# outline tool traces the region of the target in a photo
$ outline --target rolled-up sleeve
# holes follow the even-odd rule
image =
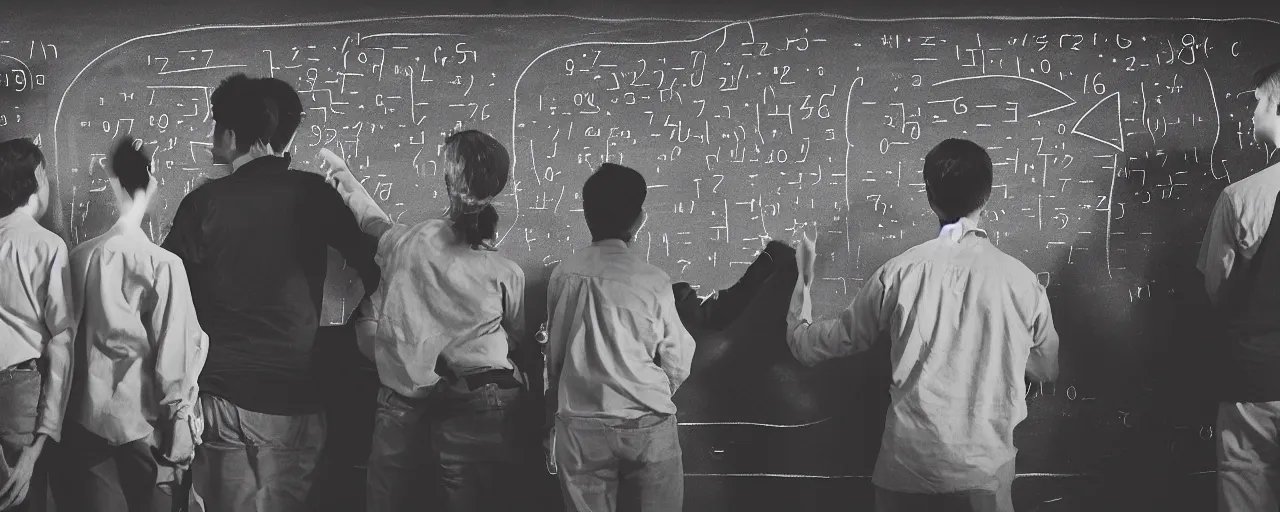
[[[672,394],[674,394],[689,376],[696,345],[694,340],[681,321],[675,302],[674,294],[670,286],[665,286],[659,291],[658,304],[658,314],[663,326],[664,335],[657,345],[657,353],[660,365],[670,381]]]
[[[197,379],[207,357],[208,339],[197,319],[185,270],[179,263],[158,265],[155,284],[156,303],[148,318],[156,353],[155,366],[156,379],[161,392],[160,404],[166,412],[166,419],[173,419],[179,412],[188,411],[193,407],[198,393]]]
[[[70,394],[73,369],[72,346],[78,324],[78,313],[73,307],[74,303],[67,247],[60,240],[51,251],[47,288],[43,306],[44,318],[51,337],[44,349],[43,356],[46,371],[41,393],[37,434],[44,434],[56,442],[60,440],[66,406]]]
[[[812,302],[810,289],[801,277],[797,279],[787,317],[787,341],[794,357],[806,366],[812,366],[829,359],[849,356],[869,349],[884,327],[881,313],[886,296],[883,280],[884,271],[880,268],[865,284],[848,307],[836,318],[814,322],[812,318]]]
[[[1201,244],[1197,267],[1203,273],[1206,292],[1212,304],[1217,305],[1223,284],[1227,282],[1237,258],[1239,247],[1239,239],[1237,231],[1239,224],[1237,212],[1228,195],[1224,193],[1219,197],[1212,213]]]
[[[339,171],[332,176],[332,183],[348,207],[352,212],[361,230],[365,233],[375,237],[380,237],[393,223],[389,217],[378,205],[368,192],[350,171]]]

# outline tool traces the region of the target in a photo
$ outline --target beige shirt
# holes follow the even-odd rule
[[[795,357],[807,365],[866,351],[885,330],[890,334],[892,374],[891,402],[872,483],[888,490],[921,493],[942,493],[976,489],[994,489],[996,471],[1016,457],[1012,431],[1027,415],[1024,374],[1043,381],[1056,378],[1058,341],[1045,291],[1027,266],[998,250],[969,219],[944,227],[938,238],[914,247],[884,264],[868,280],[847,309],[838,318],[812,322],[810,289],[799,279],[788,316],[788,342]]]
[[[363,347],[370,347],[382,384],[407,397],[423,397],[440,379],[438,361],[442,361],[455,376],[462,377],[488,370],[516,368],[509,357],[513,347],[524,340],[524,272],[518,265],[494,251],[471,248],[445,220],[433,219],[411,226],[392,222],[348,171],[335,174],[335,185],[365,232],[379,235],[376,261],[382,271],[380,286],[369,299],[361,303],[355,327]]]
[[[1197,267],[1204,275],[1206,291],[1212,303],[1216,305],[1222,295],[1222,290],[1238,266],[1247,265],[1258,249],[1269,228],[1277,196],[1280,192],[1280,164],[1276,164],[1230,185],[1222,191],[1212,213],[1201,245]]]
[[[547,362],[548,384],[548,413],[571,417],[599,417],[631,419],[650,414],[672,415],[677,411],[671,397],[688,376],[695,349],[694,340],[680,321],[668,275],[629,250],[621,240],[604,240],[578,250],[555,268],[548,282],[548,347]]]
[[[155,427],[173,419],[176,413],[193,408],[198,392],[197,379],[207,356],[208,340],[197,319],[183,262],[175,255],[152,243],[139,227],[116,225],[105,233],[76,247],[70,258],[80,322],[75,348],[77,364],[69,415],[88,430],[117,446],[150,436]]]
[[[43,379],[36,434],[47,434],[53,441],[59,441],[69,392],[73,367],[71,348],[76,328],[72,298],[67,246],[61,238],[39,225],[35,219],[20,210],[0,218],[0,290],[5,290],[0,295],[0,370],[31,359],[44,358]]]

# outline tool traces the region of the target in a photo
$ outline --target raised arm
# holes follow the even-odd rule
[[[825,360],[853,355],[869,349],[885,327],[882,317],[882,306],[886,297],[886,287],[883,282],[883,268],[868,279],[849,306],[836,318],[815,322],[812,318],[812,302],[810,288],[802,277],[797,279],[787,317],[787,342],[795,358],[807,366],[813,366]]]
[[[320,149],[319,156],[324,164],[328,180],[335,188],[355,217],[362,231],[376,238],[380,237],[393,223],[389,217],[378,205],[368,192],[353,174],[345,161],[328,149]]]

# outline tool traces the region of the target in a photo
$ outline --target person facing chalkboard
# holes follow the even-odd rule
[[[1218,502],[1220,511],[1276,510],[1280,505],[1280,465],[1275,456],[1280,447],[1280,327],[1280,223],[1273,222],[1280,204],[1280,162],[1226,187],[1217,201],[1205,233],[1197,266],[1204,276],[1205,286],[1223,330],[1223,339],[1211,340],[1220,358],[1217,426]],[[1280,62],[1259,69],[1254,75],[1256,104],[1253,116],[1253,138],[1266,150],[1273,153],[1280,142]]]
[[[156,481],[170,481],[175,468],[185,469],[193,458],[199,427],[196,410],[197,378],[206,359],[207,338],[198,321],[182,260],[153,243],[140,227],[158,187],[140,141],[125,136],[111,150],[109,171],[119,213],[117,221],[107,232],[77,246],[70,254],[71,273],[80,321],[76,343],[77,362],[64,437],[57,450],[56,469],[51,480],[59,509],[89,512],[172,510],[171,498],[157,488]]]
[[[521,369],[534,367],[527,356],[535,354],[524,333],[524,270],[493,247],[499,217],[492,201],[503,192],[510,178],[510,154],[500,142],[484,132],[468,130],[449,135],[443,143],[444,179],[450,205],[443,217],[408,225],[392,222],[357,180],[342,159],[325,149],[320,153],[336,184],[369,233],[378,239],[377,258],[384,278],[376,292],[361,302],[352,321],[361,350],[375,361],[381,386],[367,475],[367,511],[374,512],[431,509],[427,465],[438,460],[445,507],[450,512],[497,512],[521,510],[526,506],[522,485],[531,478],[518,469],[530,467],[527,455],[533,446],[515,427],[528,395]]]
[[[684,492],[682,455],[672,397],[689,375],[695,346],[678,313],[668,275],[629,249],[633,237],[646,220],[643,206],[648,191],[643,176],[635,170],[606,162],[586,180],[582,190],[583,212],[594,243],[573,253],[554,269],[548,283],[547,363],[548,387],[546,397],[550,455],[557,468],[566,507],[569,511],[610,512],[616,509],[652,512],[677,512],[682,509]]]
[[[376,288],[378,279],[374,244],[363,234],[341,196],[319,176],[289,170],[287,161],[269,147],[280,126],[280,104],[256,81],[240,73],[225,79],[209,97],[214,125],[213,155],[216,163],[231,165],[232,175],[203,184],[182,199],[163,247],[181,258],[189,277],[197,313],[210,341],[207,362],[199,380],[201,405],[205,420],[204,439],[193,468],[194,484],[210,510],[291,512],[303,509],[325,438],[323,404],[311,368],[311,351],[319,324],[329,247],[336,248],[359,274],[367,291]]]
[[[1014,479],[1014,427],[1028,415],[1023,393],[1024,377],[1046,382],[1057,378],[1057,338],[1045,289],[1025,265],[993,246],[978,223],[992,187],[992,163],[985,149],[969,140],[949,139],[938,144],[925,157],[923,172],[928,200],[942,227],[938,237],[889,260],[869,277],[848,308],[837,318],[813,322],[809,287],[814,279],[815,243],[805,232],[798,249],[801,278],[795,283],[786,339],[795,358],[808,365],[866,351],[883,331],[890,333],[892,374],[890,406],[873,479],[877,511],[956,510],[1014,512],[1010,490]]]
[[[61,238],[38,223],[48,203],[49,189],[42,151],[30,139],[15,139],[0,143],[0,255],[4,262],[0,267],[0,369],[0,510],[28,510],[28,494],[41,502],[44,489],[32,489],[31,482],[46,441],[60,442],[64,415],[72,377],[72,344],[76,330],[66,243]]]

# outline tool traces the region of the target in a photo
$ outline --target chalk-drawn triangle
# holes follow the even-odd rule
[[[1105,97],[1088,110],[1077,122],[1070,132],[1110,146],[1122,152],[1124,151],[1123,125],[1122,125],[1120,93],[1117,91]],[[1111,113],[1110,104],[1114,102],[1114,120],[1109,117]],[[1106,135],[1114,131],[1114,137]],[[1100,110],[1105,104],[1106,108]]]
[[[36,134],[33,140],[33,144],[37,146],[41,146],[41,134]]]

